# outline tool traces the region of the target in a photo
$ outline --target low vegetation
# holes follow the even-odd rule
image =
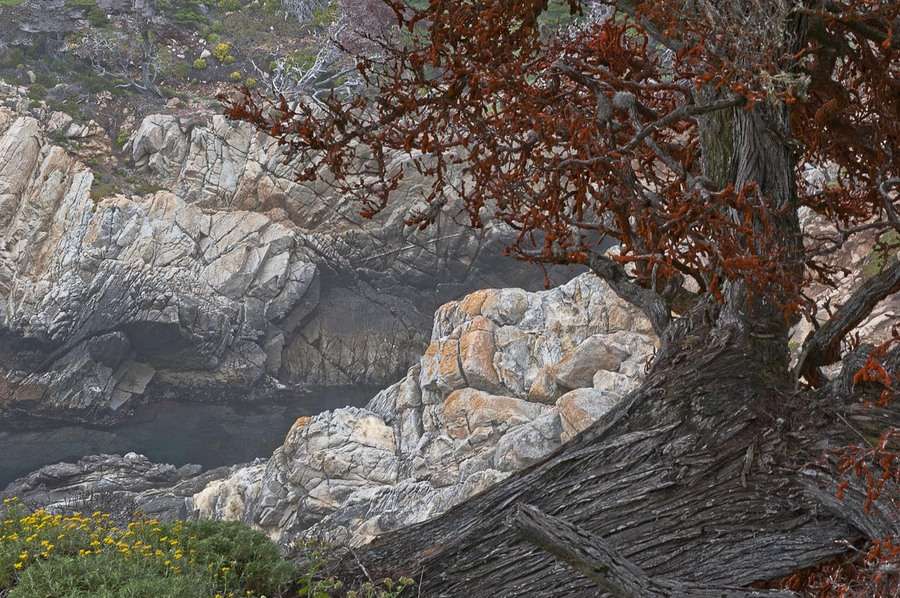
[[[42,509],[30,510],[15,499],[5,499],[0,524],[0,596],[15,598],[157,598],[317,597],[344,596],[362,598],[396,598],[413,585],[413,580],[406,578],[365,583],[355,589],[345,589],[341,582],[323,575],[325,552],[308,549],[303,569],[283,558],[275,545],[262,534],[240,523],[207,521],[163,523],[158,520],[138,517],[124,525],[104,512],[57,514]]]

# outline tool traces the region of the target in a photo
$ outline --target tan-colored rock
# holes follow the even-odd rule
[[[470,316],[475,316],[480,315],[483,304],[489,296],[496,294],[496,291],[488,289],[489,290],[480,290],[469,294],[459,302],[459,309]]]
[[[554,403],[561,393],[558,385],[556,381],[555,366],[550,365],[540,369],[535,376],[529,389],[527,397],[529,401],[544,403]]]
[[[304,428],[311,422],[312,418],[311,416],[301,416],[296,419],[289,432],[289,434],[293,433],[297,433]]]
[[[592,386],[594,374],[599,370],[616,371],[628,356],[623,347],[619,346],[610,339],[608,335],[598,334],[587,338],[561,360],[555,369],[556,380],[564,386],[571,389],[587,387]]]
[[[449,436],[456,439],[499,433],[514,426],[523,424],[536,418],[548,409],[544,406],[512,397],[498,396],[467,388],[452,392],[444,403],[443,412],[444,425]]]
[[[472,321],[469,327],[463,332],[459,342],[461,367],[466,382],[469,387],[490,391],[496,391],[499,387],[499,379],[493,364],[495,349],[493,331],[495,327],[491,321],[481,316],[477,316]]]
[[[436,388],[446,392],[466,386],[465,378],[460,366],[459,341],[454,338],[441,341],[432,341],[426,351],[421,362],[421,384],[423,388]]]
[[[561,438],[562,442],[567,442],[579,433],[587,428],[611,410],[619,402],[619,397],[593,388],[580,388],[565,394],[556,403],[562,425],[562,433]]]

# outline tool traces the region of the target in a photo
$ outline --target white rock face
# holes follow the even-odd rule
[[[231,385],[245,389],[263,380],[269,359],[263,347],[268,339],[291,332],[291,321],[315,305],[317,267],[303,257],[297,232],[260,213],[206,211],[166,191],[142,197],[109,196],[96,202],[90,195],[92,173],[44,137],[38,120],[24,116],[13,120],[0,141],[0,327],[23,341],[12,346],[6,380],[13,390],[0,401],[27,405],[32,412],[68,410],[74,415],[117,411],[144,393],[150,383],[174,389],[188,386],[200,393],[220,394]],[[39,368],[15,367],[29,356],[25,339],[45,349],[45,361]]]
[[[402,375],[421,356],[434,310],[448,298],[488,283],[523,284],[539,279],[535,270],[507,265],[500,270],[480,256],[493,255],[502,235],[495,230],[480,238],[442,218],[441,231],[412,232],[402,225],[411,207],[400,201],[375,220],[360,219],[355,205],[336,197],[326,184],[301,185],[294,182],[295,165],[285,164],[277,144],[248,126],[214,114],[152,115],[144,119],[125,146],[133,161],[134,178],[167,190],[144,195],[98,194],[93,172],[74,155],[109,162],[109,140],[96,123],[77,123],[67,114],[29,105],[22,91],[0,83],[0,416],[8,409],[94,422],[123,420],[137,403],[155,398],[240,399],[289,394],[296,385],[384,384]],[[491,350],[489,330],[466,337],[467,374],[482,387],[501,386],[491,363],[479,363],[478,354]]]
[[[612,408],[637,380],[655,345],[648,321],[619,299],[594,275],[583,275],[554,290],[531,293],[516,289],[478,291],[441,307],[436,314],[431,343],[418,364],[403,379],[376,395],[365,409],[344,408],[299,420],[269,461],[259,482],[249,489],[245,485],[257,470],[237,471],[231,478],[215,483],[196,496],[193,506],[199,516],[242,520],[260,528],[284,544],[308,535],[351,544],[363,544],[382,532],[433,517],[516,471],[540,460]],[[559,383],[561,364],[573,364],[579,374]],[[571,392],[565,384],[581,384]]]

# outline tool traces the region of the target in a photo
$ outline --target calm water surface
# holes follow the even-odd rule
[[[363,406],[376,393],[377,389],[354,387],[350,388],[331,388],[300,396],[292,402],[221,405],[179,402],[158,403],[137,414],[135,420],[112,428],[96,428],[75,425],[23,431],[0,424],[0,490],[13,480],[42,466],[62,461],[73,461],[83,456],[102,453],[122,454],[131,451],[143,454],[155,462],[170,463],[178,466],[193,462],[208,468],[250,461],[258,457],[267,457],[283,442],[285,435],[297,417],[346,406]]]

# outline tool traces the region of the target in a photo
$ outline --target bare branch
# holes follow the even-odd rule
[[[604,255],[592,254],[589,260],[588,265],[593,272],[605,280],[618,296],[639,308],[648,318],[656,334],[662,337],[671,320],[670,310],[664,299],[654,291],[642,287],[635,283],[627,274],[624,267]]]
[[[704,105],[684,105],[651,123],[647,124],[640,130],[635,135],[622,149],[630,150],[637,146],[643,139],[662,128],[688,118],[726,109],[744,105],[747,101],[742,97],[720,100]]]
[[[900,262],[896,262],[883,271],[865,281],[831,317],[815,331],[807,335],[795,369],[796,378],[803,376],[813,385],[821,385],[822,378],[817,368],[839,361],[841,342],[872,310],[879,302],[892,294],[900,291]]]
[[[793,592],[778,592],[746,590],[735,588],[714,588],[668,579],[650,577],[638,566],[623,556],[601,539],[560,518],[548,515],[531,505],[519,504],[511,517],[511,524],[525,540],[562,560],[595,582],[601,590],[616,597],[662,597],[679,596],[685,598],[747,598],[757,596],[794,596]]]

